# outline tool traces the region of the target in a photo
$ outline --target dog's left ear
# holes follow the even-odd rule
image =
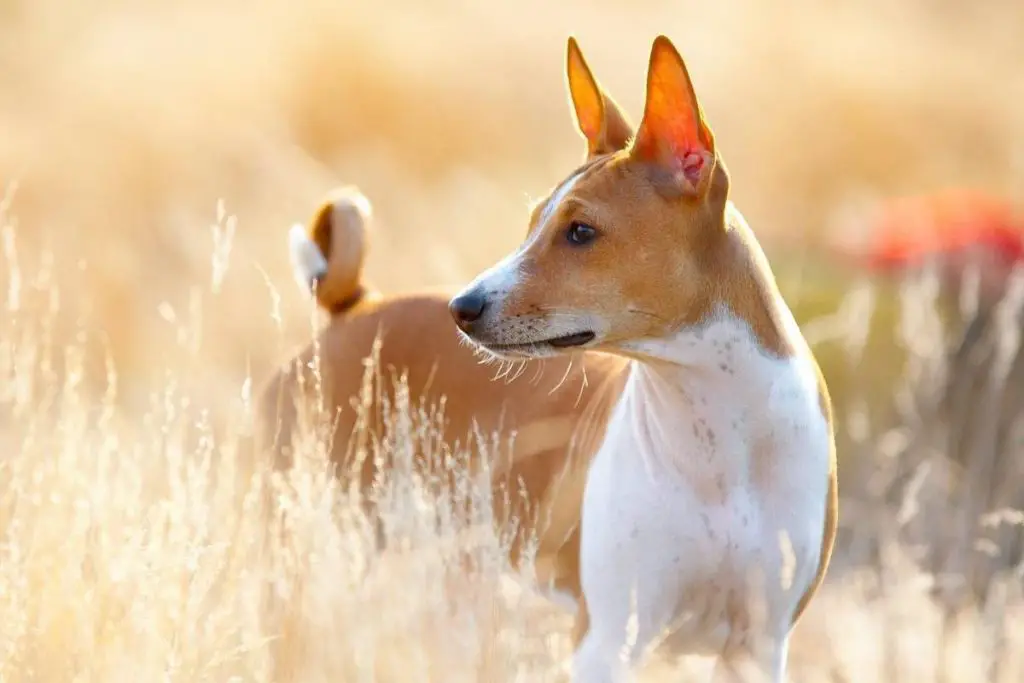
[[[567,55],[566,68],[567,84],[578,128],[587,142],[587,158],[618,151],[626,147],[633,135],[633,127],[615,102],[601,87],[593,75],[586,62],[575,38],[569,37],[567,45]]]
[[[656,165],[662,171],[666,171],[673,185],[685,195],[700,197],[707,191],[716,163],[714,137],[705,120],[683,58],[666,36],[658,36],[653,43],[648,71],[646,98],[644,114],[631,150],[632,156],[638,160]]]

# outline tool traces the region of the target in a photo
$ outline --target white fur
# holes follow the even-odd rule
[[[529,243],[527,243],[482,273],[466,287],[464,291],[471,291],[479,287],[482,294],[488,298],[495,311],[499,312],[506,296],[517,287],[522,276],[522,270],[523,254]]]
[[[782,682],[793,610],[817,574],[823,534],[830,446],[828,427],[820,408],[816,372],[806,356],[780,359],[764,353],[746,322],[721,309],[705,326],[681,331],[669,340],[634,343],[629,350],[658,362],[633,361],[627,383],[588,474],[582,511],[581,579],[590,615],[590,630],[573,658],[574,682],[607,683],[629,680],[629,671],[652,650],[671,658],[690,654],[720,656],[716,674],[729,681],[730,667],[752,664],[768,681]],[[778,301],[788,334],[800,334],[784,302]]]
[[[289,233],[289,252],[294,277],[302,290],[309,293],[315,280],[323,277],[327,272],[328,264],[324,255],[316,244],[311,240],[303,226],[299,224],[294,224]]]
[[[520,284],[522,277],[522,268],[524,256],[538,238],[545,233],[546,223],[551,220],[555,210],[572,190],[581,175],[581,171],[577,171],[557,188],[542,211],[531,237],[525,241],[513,252],[474,279],[463,291],[472,291],[478,289],[489,301],[496,315],[500,315],[505,297]],[[563,332],[556,331],[545,336],[555,336]],[[564,332],[569,333],[578,331],[578,328]]]
[[[357,188],[353,186],[348,186],[340,190],[334,202],[336,210],[346,203],[353,207],[361,216],[364,225],[370,221],[373,215],[372,205],[368,198]]]

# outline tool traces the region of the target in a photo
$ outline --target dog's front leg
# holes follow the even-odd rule
[[[789,642],[787,636],[782,638],[760,643],[758,648],[746,647],[731,651],[720,656],[716,662],[712,678],[712,683],[783,683],[785,679]]]
[[[572,683],[625,683],[630,680],[629,666],[623,655],[622,646],[601,637],[591,629],[582,639],[573,656],[571,678]]]

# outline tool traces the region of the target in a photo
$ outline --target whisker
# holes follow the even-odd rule
[[[573,407],[578,407],[583,398],[584,391],[589,384],[586,368],[586,364],[581,364],[582,373],[582,379],[579,392],[576,400]]]
[[[536,371],[533,377],[529,382],[534,386],[538,385],[543,375],[544,363],[535,363]]]
[[[504,359],[499,359],[499,366],[498,370],[496,374],[492,379],[494,381],[502,381],[507,375],[511,368],[511,362]]]
[[[566,367],[565,373],[559,382],[549,391],[549,395],[554,393],[563,386],[567,379],[573,367],[573,359],[570,355],[569,361]]]
[[[508,383],[515,381],[520,375],[523,369],[523,361],[517,360],[511,361],[510,374],[508,379]]]
[[[525,371],[528,365],[528,359],[523,359],[525,360],[520,361],[519,370],[512,379],[513,381],[521,376]]]

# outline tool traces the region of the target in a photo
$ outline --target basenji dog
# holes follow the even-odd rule
[[[650,53],[643,117],[634,135],[617,105],[599,86],[573,38],[568,42],[567,81],[579,128],[589,143],[589,159],[565,177],[533,211],[527,236],[515,251],[476,278],[449,303],[458,328],[474,343],[501,358],[554,358],[571,351],[602,350],[629,360],[628,376],[587,474],[582,511],[581,575],[583,589],[572,669],[575,682],[602,683],[626,680],[651,655],[671,661],[689,655],[713,656],[715,680],[784,679],[790,631],[825,577],[837,524],[837,486],[830,398],[819,368],[780,292],[759,242],[729,197],[729,177],[681,56],[667,37],[658,36]]]
[[[405,373],[411,406],[432,409],[444,402],[442,434],[427,434],[435,449],[460,447],[470,452],[470,466],[482,465],[480,453],[487,453],[494,484],[495,514],[510,534],[511,561],[517,566],[526,542],[534,551],[538,580],[578,600],[579,514],[586,467],[600,441],[611,408],[625,378],[623,360],[609,355],[581,354],[555,359],[541,367],[509,370],[483,361],[454,328],[447,308],[452,290],[384,296],[363,279],[363,267],[371,234],[372,205],[356,187],[341,187],[328,194],[307,225],[294,225],[289,237],[294,275],[330,320],[308,345],[274,373],[260,391],[256,442],[283,467],[292,462],[293,435],[310,424],[299,418],[311,414],[321,400],[330,434],[329,454],[340,475],[353,475],[362,491],[369,492],[380,469],[373,456],[360,460],[351,445],[356,431],[379,442],[389,425],[379,409],[386,398],[395,406],[396,388],[390,378]],[[380,393],[364,427],[357,427],[359,416],[351,401],[360,402],[365,373],[365,362],[379,338]],[[439,455],[419,452],[420,461]],[[429,429],[438,425],[419,425],[416,429]]]

